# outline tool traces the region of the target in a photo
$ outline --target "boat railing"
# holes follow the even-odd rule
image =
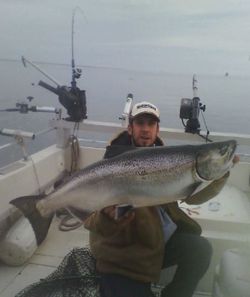
[[[0,129],[0,134],[11,137],[15,140],[0,146],[0,152],[12,146],[17,145],[22,149],[24,161],[28,159],[28,154],[25,140],[35,140],[43,135],[55,130],[57,133],[57,139],[54,140],[59,148],[66,148],[68,144],[68,140],[71,134],[76,132],[80,143],[87,143],[93,146],[104,147],[107,145],[112,137],[122,131],[126,128],[123,122],[107,122],[84,120],[83,122],[77,123],[72,122],[61,119],[53,119],[49,121],[49,128],[35,133],[21,130],[4,129]],[[168,145],[177,144],[197,143],[209,141],[221,141],[231,139],[233,139],[237,141],[239,148],[244,148],[238,152],[242,160],[246,161],[250,161],[250,135],[242,134],[219,132],[210,132],[209,137],[202,131],[198,134],[186,133],[181,129],[177,129],[161,127],[160,130],[160,136],[165,140]]]
[[[209,136],[204,132],[202,131],[198,134],[187,133],[182,129],[177,129],[161,127],[160,130],[160,135],[163,140],[169,145],[178,144],[199,143],[204,142],[219,141],[223,141],[227,140],[232,139],[236,140],[238,144],[238,154],[243,155],[245,159],[249,159],[248,157],[250,153],[250,135],[245,134],[241,134],[220,132],[210,132]],[[90,140],[84,137],[79,137],[81,141],[90,142],[93,144],[104,144],[108,143],[113,136],[126,129],[125,124],[110,122],[105,122],[85,120],[82,122],[77,124],[77,134],[82,132],[91,134]],[[68,136],[70,135],[71,131],[75,129],[75,123],[70,122],[62,120],[51,120],[49,125],[54,128],[58,130],[57,145],[60,147],[64,147],[68,142]],[[101,136],[102,140],[95,138],[95,133]]]
[[[80,131],[90,132],[107,133],[118,133],[126,128],[119,123],[109,122],[104,122],[86,120],[77,124],[77,130]],[[160,135],[162,138],[179,140],[184,141],[194,141],[201,142],[201,137],[206,141],[207,134],[201,131],[200,134],[185,133],[182,129],[177,129],[161,127],[160,130]],[[212,141],[220,141],[224,140],[235,139],[239,145],[245,145],[250,146],[250,135],[246,134],[241,134],[221,132],[210,132],[208,138]],[[69,130],[73,130],[76,124],[68,121],[60,120],[50,120],[50,126],[58,129]]]

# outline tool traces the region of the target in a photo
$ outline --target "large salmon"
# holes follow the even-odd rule
[[[49,195],[40,199],[35,196],[28,196],[16,198],[10,202],[21,210],[30,221],[35,231],[38,244],[42,241],[47,234],[47,230],[51,220],[51,215],[58,209],[67,207],[80,218],[82,213],[95,211],[111,205],[130,205],[134,207],[139,207],[157,205],[184,199],[191,196],[205,187],[214,180],[221,178],[224,174],[230,170],[237,144],[233,139],[228,141],[197,145],[168,146],[158,147],[138,148],[124,153],[112,158],[99,161],[83,169],[72,175],[70,179]]]

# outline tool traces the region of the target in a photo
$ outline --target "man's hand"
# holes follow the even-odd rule
[[[104,209],[101,210],[102,213],[106,215],[110,219],[115,221],[120,224],[125,225],[127,224],[134,219],[135,215],[134,211],[132,210],[127,211],[126,213],[118,218],[116,218],[116,214],[117,206],[115,205],[104,208]]]

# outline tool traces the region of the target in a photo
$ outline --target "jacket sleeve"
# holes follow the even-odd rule
[[[219,179],[214,181],[205,188],[192,196],[188,197],[184,200],[182,201],[188,204],[201,204],[211,199],[217,195],[222,189],[227,181],[229,176],[229,172]]]
[[[90,231],[98,234],[102,236],[107,237],[114,235],[118,233],[124,228],[124,224],[122,224],[116,221],[111,219],[100,211],[96,211],[89,217],[85,220],[84,225],[85,228]]]

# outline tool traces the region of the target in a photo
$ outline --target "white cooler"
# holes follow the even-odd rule
[[[214,280],[213,289],[213,297],[250,297],[250,250],[248,251],[239,250],[235,249],[231,249],[224,252],[219,265],[216,268],[215,276]]]

